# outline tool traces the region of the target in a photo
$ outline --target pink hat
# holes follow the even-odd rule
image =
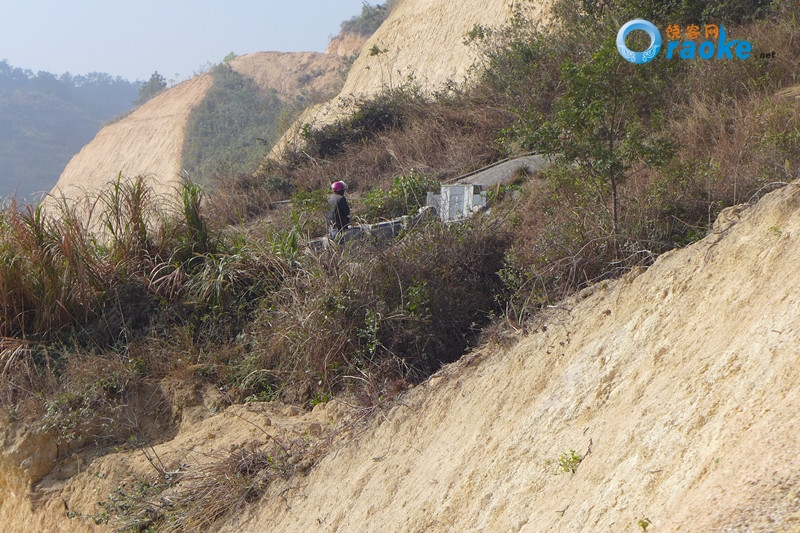
[[[347,184],[342,181],[337,181],[333,183],[332,182],[331,187],[332,191],[337,192],[343,191],[347,189]]]

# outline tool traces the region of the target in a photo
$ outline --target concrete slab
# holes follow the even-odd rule
[[[505,184],[511,182],[517,174],[520,168],[525,167],[528,173],[532,174],[547,167],[551,162],[551,158],[540,154],[536,154],[499,162],[464,176],[457,178],[453,183],[472,184],[485,189],[501,184]]]

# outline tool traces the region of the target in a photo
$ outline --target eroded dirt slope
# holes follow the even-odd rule
[[[725,210],[712,234],[693,247],[663,255],[648,271],[584,292],[585,301],[569,301],[551,310],[532,333],[509,351],[485,349],[469,355],[410,392],[370,430],[323,459],[304,479],[274,486],[255,514],[237,518],[226,531],[394,531],[398,532],[465,531],[561,532],[640,531],[639,520],[650,520],[648,531],[800,531],[800,375],[797,371],[800,354],[800,186],[793,184],[770,194],[754,207]],[[574,474],[562,472],[558,459],[572,450],[583,457]]]
[[[365,427],[345,424],[347,410],[338,401],[320,405],[308,414],[280,404],[250,404],[219,411],[212,401],[178,411],[178,436],[152,448],[169,468],[206,461],[209,457],[248,445],[269,446],[274,438],[308,447],[292,478],[273,482],[264,497],[233,515],[224,531],[423,532],[474,531],[553,532],[640,531],[639,521],[651,521],[648,531],[735,531],[800,532],[800,376],[796,370],[800,359],[800,184],[794,183],[765,196],[756,206],[725,209],[710,236],[688,248],[663,255],[645,272],[632,272],[617,282],[601,283],[551,309],[512,348],[486,347],[468,355],[402,396]],[[52,446],[31,438],[25,453],[8,442],[1,460],[5,483],[0,515],[7,522],[67,531],[92,530],[96,503],[118,487],[154,473],[141,452],[115,453],[84,462],[77,456],[54,460]],[[564,471],[560,459],[581,456],[574,473]],[[31,459],[36,452],[51,462],[52,472]],[[30,480],[48,474],[31,491]]]
[[[185,127],[192,108],[201,101],[213,82],[211,74],[203,74],[180,84],[155,97],[121,120],[103,127],[93,140],[71,159],[65,168],[51,193],[54,197],[80,198],[86,194],[95,192],[120,175],[130,178],[140,175],[149,176],[155,194],[168,194],[180,184],[180,166]]]

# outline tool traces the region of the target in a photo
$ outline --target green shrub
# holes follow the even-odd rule
[[[583,458],[580,454],[571,449],[569,453],[565,452],[561,454],[558,460],[558,465],[560,469],[560,473],[570,473],[574,474],[577,470],[578,466],[582,462]]]
[[[365,194],[362,200],[367,209],[366,215],[369,220],[390,219],[406,215],[415,215],[421,207],[425,205],[428,192],[438,192],[440,183],[431,178],[412,171],[409,175],[404,175],[395,177],[392,187],[389,191],[384,191],[377,187]]]
[[[372,35],[387,17],[397,0],[386,0],[383,4],[371,5],[365,1],[363,3],[361,14],[345,21],[341,22],[341,33],[355,33],[367,36]]]

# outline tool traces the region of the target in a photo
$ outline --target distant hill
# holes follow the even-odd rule
[[[0,63],[0,196],[5,197],[15,193],[20,198],[50,190],[72,156],[91,140],[104,123],[131,108],[138,95],[139,83],[101,73],[73,76],[69,74],[56,75],[46,72],[34,72],[11,66],[5,60]]]
[[[235,58],[167,90],[145,103],[121,120],[106,126],[68,162],[53,189],[56,196],[78,197],[101,188],[120,173],[127,177],[145,175],[152,179],[153,189],[159,194],[172,194],[186,173],[195,181],[206,183],[219,173],[240,172],[259,161],[248,161],[252,155],[265,155],[269,147],[305,106],[330,96],[341,84],[346,62],[341,55],[307,52],[256,52]],[[351,49],[362,41],[351,43],[340,43],[343,50]]]
[[[340,91],[350,67],[361,52],[367,39],[392,12],[397,0],[388,0],[380,5],[363,4],[361,14],[342,22],[340,35],[333,38],[326,53],[296,52],[256,52],[228,59],[208,71],[173,87],[142,105],[122,120],[106,126],[68,162],[52,190],[53,195],[75,198],[96,191],[121,174],[126,177],[147,176],[157,194],[171,194],[185,176],[206,186],[218,178],[247,172],[263,161],[270,149],[306,108],[327,102]]]

